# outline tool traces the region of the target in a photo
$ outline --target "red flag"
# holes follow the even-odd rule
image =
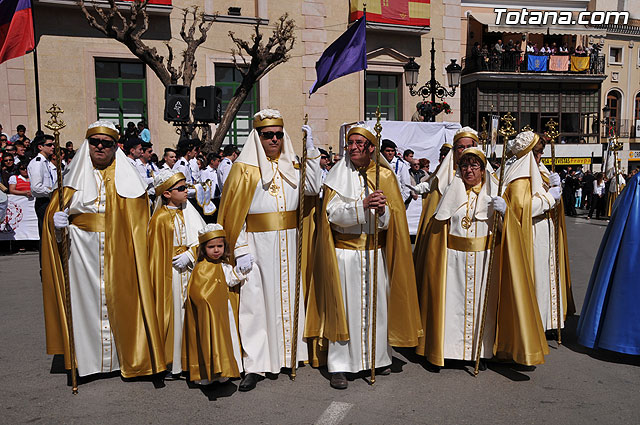
[[[13,58],[19,57],[34,49],[35,46],[33,24],[33,20],[30,0],[0,0],[0,64]]]

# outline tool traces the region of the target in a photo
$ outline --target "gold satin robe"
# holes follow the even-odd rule
[[[115,161],[102,174],[105,183],[106,205],[104,216],[104,249],[103,256],[105,269],[100,272],[103,277],[108,319],[115,344],[121,375],[126,378],[154,374],[165,370],[164,350],[155,313],[155,300],[150,279],[147,240],[147,226],[149,215],[149,206],[146,194],[137,198],[125,198],[117,195],[114,178]],[[53,214],[58,211],[58,191],[54,191],[45,217],[42,240],[42,277],[47,354],[64,354],[66,368],[71,369],[65,305],[64,277],[60,257],[60,244],[56,241]],[[65,208],[69,205],[76,191],[65,187],[63,193]],[[81,346],[83,337],[74,332],[76,347]],[[98,285],[98,282],[86,281],[83,285]],[[84,354],[80,350],[76,350],[77,359]],[[74,321],[82,320],[82,316],[73,316]]]
[[[533,256],[533,237],[531,180],[527,178],[520,178],[508,184],[502,196],[508,205],[505,215],[500,249],[496,248],[496,255],[499,254],[500,282],[497,315],[496,338],[493,351],[498,359],[510,360],[525,365],[535,365],[544,363],[544,355],[548,354],[549,350],[543,328],[534,287]]]
[[[189,371],[189,380],[194,381],[203,380],[212,381],[219,378],[234,378],[240,376],[240,366],[242,359],[235,356],[240,354],[239,339],[236,324],[238,310],[237,297],[229,289],[223,268],[223,264],[210,261],[206,259],[197,263],[191,275],[187,292],[188,296],[185,302],[185,310],[182,352],[182,362],[184,369]],[[233,309],[234,318],[230,321],[229,306]]]

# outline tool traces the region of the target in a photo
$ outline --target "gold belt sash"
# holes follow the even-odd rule
[[[246,232],[262,232],[284,230],[297,228],[297,211],[287,211],[285,212],[275,212],[255,214],[248,214],[246,221]]]
[[[69,216],[70,223],[84,231],[93,232],[105,232],[105,213],[81,213],[79,214],[74,214]]]
[[[346,234],[338,232],[333,232],[333,235],[335,248],[354,250],[374,250],[373,239],[373,234]],[[386,244],[386,231],[381,231],[378,235],[378,248],[383,248]]]
[[[183,245],[184,246],[174,246],[174,251],[173,256],[175,256],[187,251],[188,249],[188,247]]]
[[[447,246],[449,248],[457,251],[468,252],[475,252],[484,251],[490,249],[491,240],[493,236],[487,237],[466,238],[452,235],[448,235]]]

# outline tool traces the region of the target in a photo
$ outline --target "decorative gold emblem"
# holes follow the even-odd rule
[[[470,228],[472,224],[471,218],[468,216],[466,216],[462,218],[461,225],[465,230]]]
[[[271,185],[270,185],[268,190],[269,194],[275,197],[278,195],[279,191],[279,186],[274,182],[276,181],[272,181]]]

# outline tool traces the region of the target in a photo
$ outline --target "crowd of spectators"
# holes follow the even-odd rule
[[[607,218],[606,205],[611,192],[609,187],[611,180],[606,177],[604,172],[593,173],[589,170],[584,171],[580,168],[574,168],[570,166],[559,172],[563,182],[563,195],[566,215],[571,216],[577,216],[577,209],[581,209],[588,212],[587,217],[591,219],[595,211],[596,219]],[[630,173],[622,173],[623,180],[628,181],[639,171],[635,169]]]
[[[500,39],[492,46],[475,42],[471,50],[471,56],[466,60],[465,67],[466,72],[488,71],[513,72],[527,72],[528,55],[545,56],[568,56],[591,57],[589,71],[594,74],[598,68],[598,58],[600,54],[600,44],[594,44],[584,47],[580,45],[574,47],[564,43],[560,46],[555,42],[545,43],[540,46],[535,42],[529,41],[524,46],[510,38],[506,44]]]

